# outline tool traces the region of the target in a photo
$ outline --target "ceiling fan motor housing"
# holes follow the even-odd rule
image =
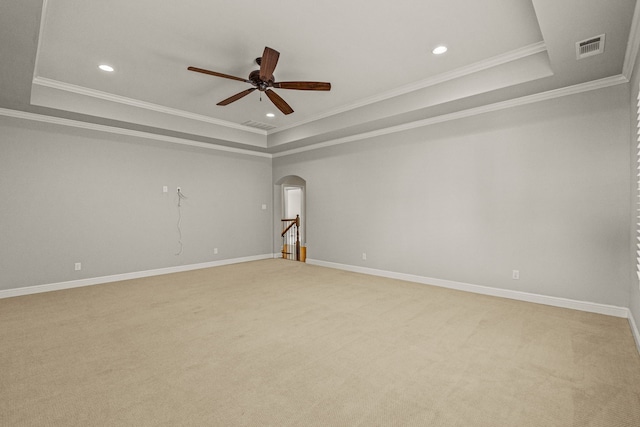
[[[252,83],[253,85],[257,87],[260,91],[264,91],[270,87],[271,87],[274,81],[275,81],[275,77],[272,77],[272,79],[268,81],[264,81],[260,79],[260,70],[255,70],[250,73],[248,80],[249,79]]]

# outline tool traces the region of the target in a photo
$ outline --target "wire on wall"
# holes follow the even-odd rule
[[[174,255],[178,256],[182,254],[183,250],[182,234],[181,227],[181,208],[182,200],[188,198],[182,193],[180,188],[179,187],[177,191],[178,199],[177,205],[178,211],[178,215],[177,228],[179,237],[178,241],[179,247],[179,251]]]

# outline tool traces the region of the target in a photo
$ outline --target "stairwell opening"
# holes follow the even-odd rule
[[[299,216],[300,220],[300,225],[298,229],[301,248],[299,261],[304,261],[306,257],[306,182],[302,177],[291,175],[282,178],[275,182],[274,191],[275,198],[274,203],[276,210],[276,224],[278,224],[275,228],[276,233],[275,240],[276,244],[274,248],[274,253],[285,253],[281,235],[281,221],[284,219],[293,219]]]

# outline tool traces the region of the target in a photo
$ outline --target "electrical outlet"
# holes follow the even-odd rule
[[[519,279],[519,270],[513,270],[512,273],[512,279],[517,280]]]
[[[266,204],[262,204],[262,210],[266,210],[267,209],[267,205]]]
[[[80,271],[82,267],[80,262],[76,262],[74,267],[75,271]]]
[[[213,252],[214,254],[218,254],[218,248],[214,248]]]
[[[366,260],[367,259],[367,255],[366,253],[362,253],[362,260]]]
[[[168,193],[168,186],[163,186],[163,193]]]

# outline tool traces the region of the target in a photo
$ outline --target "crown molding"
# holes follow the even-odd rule
[[[361,140],[395,133],[486,113],[576,94],[626,83],[629,81],[623,74],[602,79],[505,101],[434,117],[391,127],[327,141],[308,146],[284,151],[274,154],[230,147],[163,135],[68,119],[16,110],[0,108],[0,116],[4,116],[65,126],[85,129],[155,140],[203,148],[266,158],[276,158]]]
[[[313,150],[376,137],[409,130],[486,113],[534,103],[590,91],[626,83],[628,79],[622,75],[618,75],[589,82],[548,91],[500,102],[442,115],[391,127],[327,141],[300,148],[288,150],[273,154],[274,158],[287,156]]]
[[[153,111],[230,128],[254,133],[265,136],[306,124],[328,117],[376,103],[391,98],[472,74],[524,58],[542,52],[546,51],[546,45],[542,41],[488,59],[397,88],[330,111],[299,122],[267,131],[246,126],[210,117],[134,99],[63,82],[40,76],[34,74],[33,84],[67,92]],[[41,35],[44,27],[46,3],[45,3],[41,20]],[[38,70],[37,63],[39,55],[37,55],[34,73]]]
[[[465,66],[394,89],[327,112],[308,119],[274,129],[267,132],[268,136],[289,129],[342,113],[369,105],[418,90],[476,73],[488,69],[518,60],[547,50],[546,46],[544,42],[539,42],[530,45]]]
[[[38,76],[33,79],[33,84],[41,86],[85,96],[153,111],[207,123],[266,136],[267,132],[263,130],[241,125],[234,123],[214,118],[164,106],[121,96],[80,86]]]
[[[395,133],[486,113],[581,93],[626,83],[629,81],[623,74],[581,84],[553,90],[447,114],[382,129],[326,141],[308,146],[284,151],[274,154],[230,147],[168,136],[68,119],[15,110],[0,108],[0,116],[10,117],[72,127],[130,136],[210,149],[266,158],[276,158],[361,140]]]
[[[210,117],[113,94],[63,82],[35,75],[31,84],[111,102],[157,112],[165,114],[252,133],[267,137],[268,135],[289,129],[348,111],[376,103],[391,98],[472,74],[546,51],[546,45],[542,41],[500,55],[416,82],[395,89],[322,114],[309,119],[268,131],[254,128]],[[45,24],[47,0],[45,0],[41,22],[41,35]],[[34,73],[38,73],[37,62],[39,55],[37,55]]]
[[[33,71],[32,80],[35,80],[37,76],[37,70],[39,69],[40,55],[43,38],[44,31],[46,23],[46,19],[48,6],[48,0],[43,0],[43,3],[41,12],[39,29],[35,60],[34,63],[34,67]]]
[[[627,80],[631,80],[632,75],[636,61],[638,52],[640,48],[640,2],[637,2],[635,8],[628,39],[623,66],[622,76],[626,76]]]
[[[39,32],[33,75],[32,84],[94,98],[166,114],[215,125],[261,135],[266,137],[267,131],[242,125],[227,121],[164,106],[108,93],[43,77],[38,75],[40,54],[46,23],[49,0],[43,0],[42,12],[41,12]]]
[[[0,108],[0,116],[15,118],[51,124],[90,130],[154,140],[209,149],[214,150],[267,158],[272,158],[272,154],[244,149],[223,146],[223,145],[194,141],[186,139],[151,133],[104,125],[39,114],[10,109]]]

